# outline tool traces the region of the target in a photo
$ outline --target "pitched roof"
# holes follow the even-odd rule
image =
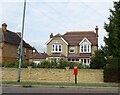
[[[59,33],[54,36],[55,37],[61,37],[61,34]]]
[[[65,33],[62,37],[67,41],[69,45],[79,45],[79,44],[83,39],[85,37],[94,45],[98,45],[98,38],[96,37],[96,33],[93,31],[76,31],[72,32],[69,32]]]
[[[48,40],[46,44],[49,44],[54,38],[58,37],[62,38],[60,39],[63,40],[64,43],[68,45],[68,42],[67,44],[66,39],[65,41],[60,33],[57,34]]]
[[[47,55],[46,53],[40,53],[36,54],[29,58],[32,59],[46,59]]]
[[[20,45],[19,44],[21,40],[20,36],[18,36],[18,34],[14,32],[8,30],[5,32],[4,33],[0,27],[0,42],[4,42],[16,45]],[[23,46],[32,50],[33,48],[27,43],[23,40]]]

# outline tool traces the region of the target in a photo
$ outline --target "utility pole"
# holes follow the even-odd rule
[[[18,74],[18,82],[20,82],[21,70],[22,58],[22,52],[23,42],[23,38],[24,28],[25,16],[26,4],[26,0],[24,0],[24,4],[23,15],[22,28],[22,32],[21,41],[19,45],[20,45],[20,54],[19,61]]]

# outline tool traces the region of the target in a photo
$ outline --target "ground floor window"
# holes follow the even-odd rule
[[[79,62],[79,59],[76,59],[72,58],[67,60],[70,62]]]
[[[86,64],[90,64],[90,59],[81,59],[81,61],[82,63],[88,65]]]

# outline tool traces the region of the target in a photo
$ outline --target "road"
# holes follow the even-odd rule
[[[40,87],[32,87],[28,88],[20,87],[2,87],[2,93],[118,93],[118,88],[114,87],[112,88],[108,87],[110,88],[106,87],[98,87],[100,88],[96,87],[51,87],[45,86],[47,87],[43,86],[38,86]]]

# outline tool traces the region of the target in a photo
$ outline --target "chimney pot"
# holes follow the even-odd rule
[[[7,28],[7,24],[5,23],[3,23],[2,26],[2,31],[5,32],[6,32]]]
[[[95,29],[96,33],[97,38],[98,36],[98,31],[99,29],[97,25]]]
[[[54,37],[53,36],[53,33],[51,33],[50,38]]]

